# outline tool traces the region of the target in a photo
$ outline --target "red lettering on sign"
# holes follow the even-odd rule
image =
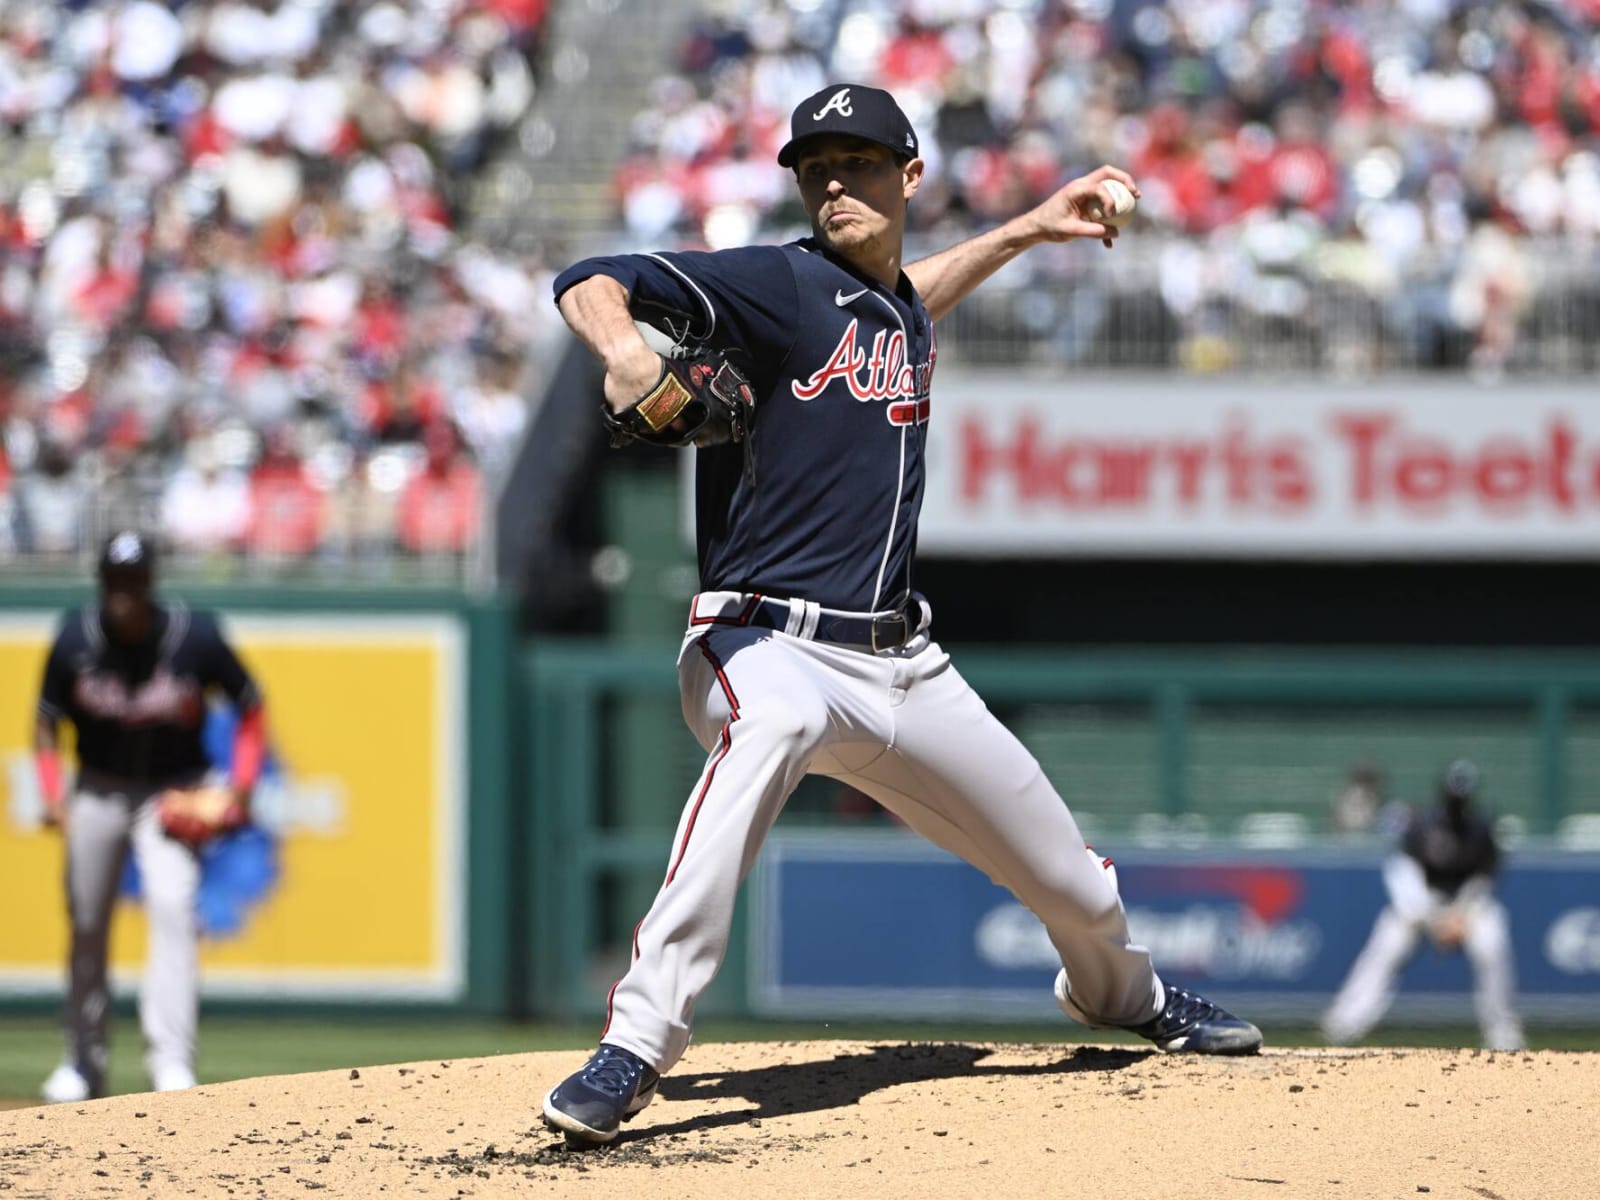
[[[963,416],[956,455],[960,495],[968,505],[1003,496],[1020,506],[1050,506],[1081,512],[1163,510],[1170,514],[1229,511],[1290,516],[1327,505],[1365,519],[1383,513],[1437,520],[1479,513],[1503,519],[1539,505],[1552,513],[1600,512],[1600,439],[1587,440],[1568,420],[1556,418],[1521,435],[1480,432],[1469,440],[1445,426],[1425,431],[1400,412],[1336,410],[1325,414],[1332,440],[1317,446],[1298,434],[1261,435],[1247,414],[1230,414],[1209,433],[1055,434],[1039,414],[1025,413],[1009,425],[996,425],[988,415]],[[890,421],[927,418],[921,401],[897,400],[887,407]],[[879,374],[893,364],[887,352]]]
[[[1377,443],[1393,425],[1393,417],[1386,415],[1334,414],[1331,423],[1335,432],[1348,441],[1355,456],[1352,497],[1357,505],[1363,507],[1370,506],[1377,497],[1377,470],[1375,456]]]
[[[1231,418],[1223,436],[1222,459],[1227,485],[1227,495],[1231,505],[1237,508],[1249,507],[1253,496],[1253,459],[1244,429],[1237,424],[1237,418]]]
[[[1558,418],[1551,423],[1547,430],[1549,452],[1545,474],[1550,496],[1555,505],[1563,511],[1572,511],[1576,501],[1572,473],[1577,445],[1577,437],[1566,423]]]
[[[1079,489],[1075,481],[1079,463],[1083,458],[1086,447],[1076,440],[1067,439],[1051,447],[1041,447],[1036,457],[1029,490],[1040,498],[1051,499],[1075,506],[1080,502]]]
[[[1155,458],[1154,446],[1118,443],[1100,447],[1098,500],[1103,507],[1135,506],[1144,503],[1148,496],[1151,465]]]
[[[1024,416],[1007,436],[975,416],[964,419],[960,428],[960,494],[969,503],[981,501],[990,488],[1008,486],[1021,504],[1048,503],[1084,510],[1144,507],[1159,495],[1169,495],[1184,508],[1195,508],[1217,493],[1235,507],[1303,508],[1314,500],[1313,476],[1301,441],[1287,437],[1263,444],[1253,442],[1243,424],[1230,428],[1213,443],[1158,438],[1104,442],[1070,436],[1052,442],[1035,417]]]
[[[1432,439],[1418,438],[1407,442],[1399,451],[1394,470],[1394,490],[1401,499],[1413,504],[1425,506],[1440,503],[1446,499],[1453,485],[1454,466],[1449,447]]]
[[[1278,508],[1289,510],[1304,509],[1312,500],[1312,484],[1303,450],[1298,440],[1284,439],[1274,443],[1269,447],[1266,463],[1271,497]]]
[[[1187,508],[1193,508],[1201,500],[1201,486],[1205,466],[1210,456],[1210,448],[1203,443],[1192,443],[1178,442],[1167,447],[1167,456],[1173,463],[1177,471],[1177,493],[1180,503]]]
[[[961,423],[960,434],[962,455],[961,494],[968,501],[977,501],[986,489],[991,476],[1009,473],[1023,484],[1023,496],[1027,498],[1026,480],[1032,472],[1032,448],[1038,437],[1037,424],[1030,418],[1024,418],[1018,423],[1014,440],[1008,445],[990,443],[988,428],[975,417],[968,417]]]
[[[1480,497],[1492,507],[1525,502],[1535,492],[1537,473],[1533,458],[1521,444],[1507,439],[1494,439],[1485,446],[1473,473],[1473,481]]]
[[[1583,502],[1600,499],[1600,456],[1589,459],[1592,479],[1583,479],[1582,445],[1576,432],[1561,418],[1552,419],[1540,437],[1526,438],[1500,434],[1468,446],[1406,430],[1396,414],[1332,413],[1328,423],[1345,444],[1350,456],[1350,496],[1359,509],[1396,503],[1426,512],[1437,512],[1454,503],[1467,502],[1484,511],[1502,514],[1543,501],[1558,512],[1575,512]]]

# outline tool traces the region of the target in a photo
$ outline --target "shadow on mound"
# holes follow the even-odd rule
[[[675,1101],[745,1098],[754,1103],[754,1108],[714,1113],[670,1124],[623,1131],[618,1143],[736,1125],[764,1117],[821,1111],[855,1104],[872,1092],[903,1084],[962,1077],[1042,1076],[1119,1070],[1146,1060],[1153,1051],[1098,1047],[1069,1048],[1055,1062],[985,1066],[993,1050],[964,1044],[879,1045],[864,1053],[842,1054],[826,1061],[776,1063],[766,1067],[729,1072],[670,1076],[661,1081],[661,1097]],[[774,1053],[784,1048],[774,1044]]]

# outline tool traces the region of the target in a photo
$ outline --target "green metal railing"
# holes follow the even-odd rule
[[[1472,755],[1485,768],[1486,796],[1494,811],[1511,814],[1529,835],[1549,835],[1570,812],[1600,811],[1600,653],[1274,651],[1084,652],[1036,649],[958,651],[955,662],[996,713],[1031,747],[1086,827],[1128,836],[1141,819],[1204,821],[1226,839],[1230,822],[1267,809],[1295,813],[1313,835],[1325,828],[1329,799],[1354,759],[1371,756],[1387,766],[1399,799],[1423,801],[1440,767],[1455,755]],[[655,765],[654,814],[612,800],[618,779],[639,777],[616,766],[634,748],[612,728],[617,716],[653,699],[663,720],[679,721],[673,643],[608,644],[544,642],[524,659],[529,721],[522,772],[532,796],[532,998],[535,1009],[560,1016],[593,1016],[626,956],[627,931],[640,914],[603,911],[623,880],[658,882],[665,869],[672,830],[703,756],[680,726],[681,753]],[[708,1004],[739,1008],[741,973],[731,961]],[[783,821],[804,820],[828,804],[793,802]]]

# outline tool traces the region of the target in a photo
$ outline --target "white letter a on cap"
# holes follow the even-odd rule
[[[820,121],[830,110],[837,111],[841,116],[848,117],[854,114],[849,97],[850,88],[846,87],[841,89],[831,97],[819,111],[813,114],[813,121]]]

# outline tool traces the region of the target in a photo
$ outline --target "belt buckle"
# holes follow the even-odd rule
[[[870,625],[870,640],[871,648],[874,653],[903,646],[909,637],[909,621],[907,615],[903,612],[892,617],[874,619]],[[891,622],[896,623],[899,631],[897,640],[880,644],[879,637],[880,624],[886,625]]]

